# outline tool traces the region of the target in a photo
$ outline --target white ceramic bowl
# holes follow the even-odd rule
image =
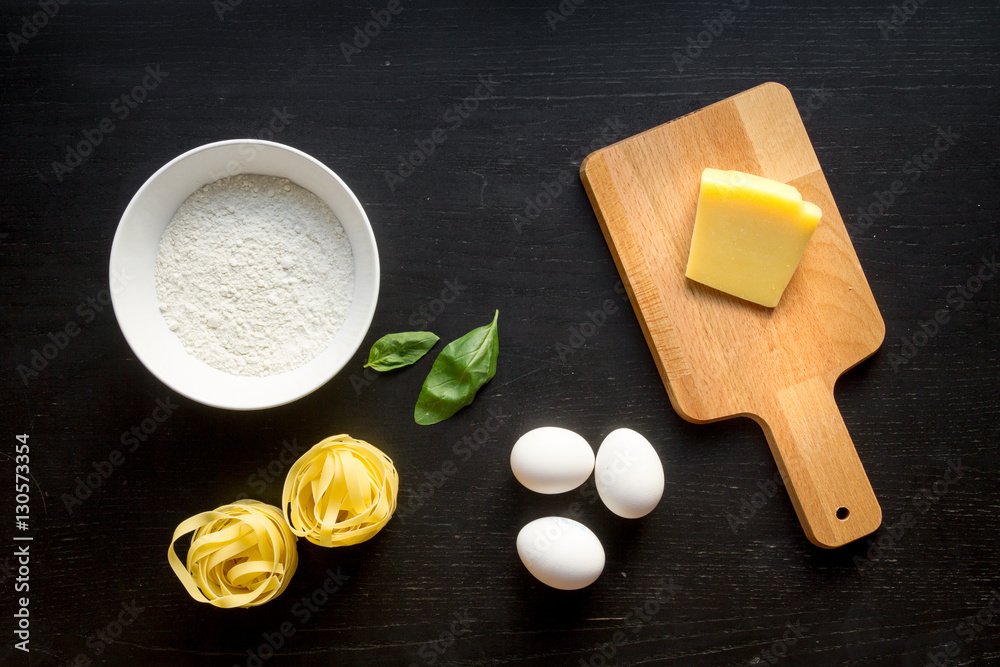
[[[234,410],[260,409],[286,404],[314,391],[340,371],[358,350],[371,324],[377,300],[380,278],[378,251],[369,220],[357,198],[335,173],[312,157],[296,149],[269,141],[247,139],[222,141],[198,147],[172,160],[151,176],[132,198],[117,228],[110,257],[111,294],[115,315],[126,339],[138,359],[161,381],[178,393],[204,404]],[[265,377],[236,376],[214,368],[188,354],[176,334],[170,330],[160,312],[156,291],[155,270],[160,238],[179,206],[197,189],[220,178],[241,173],[285,177],[315,194],[335,212],[351,244],[354,262],[353,299],[345,321],[330,345],[310,362],[289,372]]]

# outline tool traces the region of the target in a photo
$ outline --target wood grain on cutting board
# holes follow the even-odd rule
[[[832,396],[837,377],[878,350],[885,333],[883,321],[789,90],[770,82],[590,154],[581,167],[582,178],[676,412],[692,422],[707,422],[737,416],[750,416],[762,426],[806,534],[816,545],[833,548],[873,532],[881,522],[881,510]],[[742,171],[790,184],[823,210],[823,217],[778,306],[771,310],[688,280],[684,275],[693,229],[701,175],[705,167]]]

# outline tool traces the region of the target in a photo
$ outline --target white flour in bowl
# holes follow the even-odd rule
[[[352,300],[354,268],[351,247],[341,225],[330,208],[313,193],[285,179],[260,175],[240,175],[224,178],[202,187],[180,206],[160,239],[156,270],[157,293],[163,318],[192,356],[216,368],[236,375],[267,376],[292,370],[313,359],[328,346],[343,323]]]

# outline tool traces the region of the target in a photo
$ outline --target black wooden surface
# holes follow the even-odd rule
[[[0,13],[3,105],[0,319],[3,323],[2,615],[3,664],[295,665],[344,664],[970,665],[1000,663],[998,376],[1000,337],[997,268],[1000,161],[1000,10],[996,2],[707,3],[404,3],[366,47],[345,57],[342,45],[389,5],[206,1],[161,3],[5,2]],[[769,486],[776,470],[759,427],[745,419],[695,427],[672,411],[576,173],[584,153],[771,79],[791,88],[887,324],[887,339],[879,354],[840,380],[836,396],[883,509],[884,525],[872,538],[829,553],[808,544],[784,492]],[[366,346],[336,379],[293,405],[236,414],[198,405],[171,393],[134,358],[105,299],[110,245],[119,217],[137,188],[162,164],[192,147],[227,138],[267,135],[271,125],[275,139],[317,156],[347,181],[371,217],[382,259],[382,292]],[[328,551],[300,541],[300,568],[283,596],[254,610],[222,610],[192,602],[167,566],[166,547],[177,522],[243,495],[279,502],[284,442],[304,447],[340,431],[370,440],[393,456],[401,476],[401,509],[386,529],[365,545]],[[521,432],[546,423],[576,429],[595,446],[615,427],[633,427],[654,442],[668,474],[665,496],[655,513],[639,521],[620,520],[595,501],[592,483],[570,494],[543,498],[518,486],[508,468],[508,451]],[[383,377],[362,374],[367,345],[386,332],[429,327],[447,341],[487,321],[500,309],[501,354],[498,373],[469,409],[433,428],[414,425],[411,411],[427,365]],[[576,515],[599,535],[609,556],[603,576],[589,589],[568,593],[546,588],[525,572],[513,545],[525,522],[549,514]],[[30,530],[14,528],[15,435],[30,434]],[[441,125],[448,137],[405,181],[390,188],[385,175]],[[66,496],[118,448],[125,459],[88,499],[67,507]],[[17,371],[71,322],[80,330],[34,378]],[[132,452],[120,437],[151,416],[159,398],[178,407]],[[106,116],[114,126],[78,165],[66,171],[67,148],[95,135]],[[30,655],[15,650],[17,597],[30,597]],[[19,593],[15,535],[30,535],[29,593]],[[473,94],[483,78],[495,89],[458,123],[447,111]],[[311,610],[303,604],[331,575],[339,573],[340,589]],[[133,110],[120,101],[147,78],[147,66],[160,71]],[[453,303],[435,302],[449,283],[460,286]],[[580,328],[607,305],[603,326]]]

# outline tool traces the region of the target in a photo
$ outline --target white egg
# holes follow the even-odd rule
[[[605,564],[605,552],[597,536],[588,528],[579,522],[561,517],[544,517],[531,522],[522,528],[517,537],[516,544],[519,557],[530,573],[544,584],[562,590],[576,590],[590,585],[601,575]]]
[[[590,445],[583,437],[572,431],[558,427],[540,427],[526,433],[518,439],[511,451],[510,463],[513,474],[527,489],[544,494],[554,494],[566,492],[576,488],[587,480],[594,468],[595,456]]]
[[[661,461],[647,439],[631,429],[621,428],[609,434],[601,444],[596,457],[595,480],[598,493],[605,505],[614,513],[625,518],[639,518],[651,512],[661,499],[664,488],[664,473]]]

